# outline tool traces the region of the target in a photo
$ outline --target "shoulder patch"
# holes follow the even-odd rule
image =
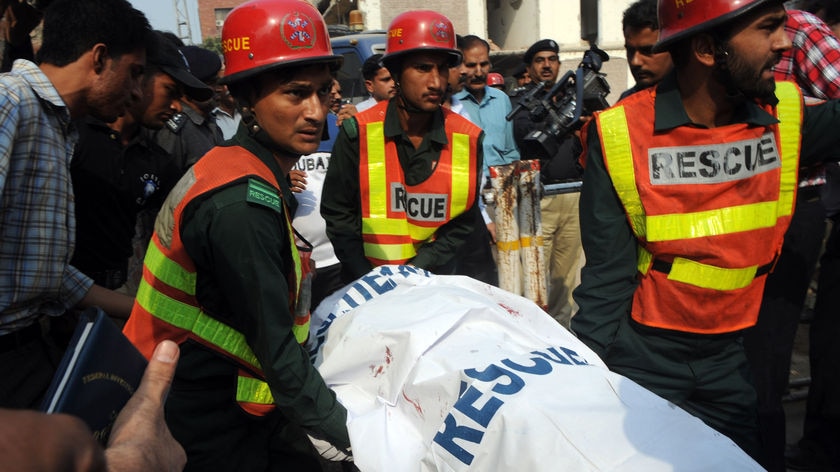
[[[174,133],[178,133],[182,129],[186,122],[188,117],[183,112],[179,112],[173,116],[173,117],[166,121],[166,125],[168,129]]]
[[[343,120],[342,125],[341,125],[345,132],[351,140],[357,140],[359,133],[357,119],[353,118]]]
[[[246,202],[268,207],[280,213],[283,213],[282,201],[278,190],[263,182],[254,178],[249,178],[248,183]]]

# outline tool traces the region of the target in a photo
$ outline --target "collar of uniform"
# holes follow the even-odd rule
[[[256,156],[264,163],[265,163],[277,179],[282,195],[283,200],[289,209],[290,215],[294,215],[298,203],[292,194],[285,176],[282,171],[272,152],[266,148],[249,135],[246,127],[239,127],[233,138],[220,146],[233,145],[237,145],[242,147]]]
[[[397,98],[394,98],[389,101],[384,122],[384,135],[388,138],[395,138],[404,134],[404,132],[399,121],[398,112]],[[426,135],[429,140],[444,145],[449,143],[444,129],[443,114],[439,108],[433,115],[431,125]]]
[[[675,70],[667,74],[656,88],[655,101],[655,122],[654,127],[656,131],[663,131],[681,126],[690,125],[700,127],[692,122],[688,116],[681,99],[677,83]],[[746,123],[758,126],[767,126],[778,123],[779,121],[752,101],[742,101],[740,105],[736,107],[733,117],[733,123]],[[774,106],[777,101],[774,96],[770,101]]]
[[[182,111],[193,123],[197,125],[201,125],[205,121],[205,117],[197,110],[196,110],[190,105],[182,101]]]
[[[492,92],[497,90],[491,87],[485,86],[485,93],[480,103],[473,94],[466,89],[466,87],[457,93],[453,94],[453,96],[462,101],[470,101],[480,106],[481,106],[493,99],[498,98],[498,96]]]
[[[285,179],[282,171],[272,152],[261,144],[250,135],[245,127],[240,127],[235,135],[232,139],[231,145],[237,145],[242,147],[256,156],[264,163],[265,163],[279,181]]]

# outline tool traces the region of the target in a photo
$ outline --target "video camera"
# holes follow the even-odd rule
[[[558,152],[559,144],[566,135],[581,126],[581,118],[609,106],[605,98],[610,90],[604,74],[600,73],[602,63],[609,60],[608,54],[590,42],[590,47],[584,54],[582,61],[575,71],[568,71],[549,91],[545,93],[545,82],[539,84],[523,95],[519,102],[505,118],[509,121],[522,109],[528,109],[530,120],[535,123],[547,123],[542,129],[532,131],[523,139],[521,155],[528,158],[549,159]]]

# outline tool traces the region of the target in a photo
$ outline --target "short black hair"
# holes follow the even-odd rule
[[[840,1],[836,0],[805,0],[800,4],[800,9],[808,12],[814,14],[822,10],[822,18],[824,22],[830,26],[837,23],[840,23]]]
[[[456,36],[457,49],[464,51],[480,45],[486,49],[489,54],[490,51],[490,47],[489,43],[485,40],[477,36],[473,35],[467,35],[465,36]]]
[[[76,61],[96,44],[101,43],[106,44],[108,56],[114,58],[154,44],[151,27],[145,15],[134,7],[126,0],[54,0],[46,10],[44,15],[42,44],[36,56],[36,62],[50,64],[61,67]]]
[[[659,30],[659,25],[657,11],[657,0],[639,0],[632,4],[624,11],[622,19],[622,28],[641,29],[648,28],[652,30]]]
[[[375,54],[366,59],[362,66],[362,75],[365,80],[373,80],[376,76],[381,68],[385,67],[382,61],[383,54]]]

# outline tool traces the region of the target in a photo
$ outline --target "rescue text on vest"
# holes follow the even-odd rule
[[[651,184],[655,185],[676,184],[712,184],[743,179],[779,168],[781,163],[775,136],[771,131],[758,138],[730,143],[658,148],[648,149],[648,161]]]
[[[397,181],[391,184],[391,211],[397,213],[401,213],[405,212],[410,218],[417,221],[438,222],[442,222],[446,221],[446,210],[448,206],[448,195],[444,194],[430,194],[408,193],[404,187]]]

